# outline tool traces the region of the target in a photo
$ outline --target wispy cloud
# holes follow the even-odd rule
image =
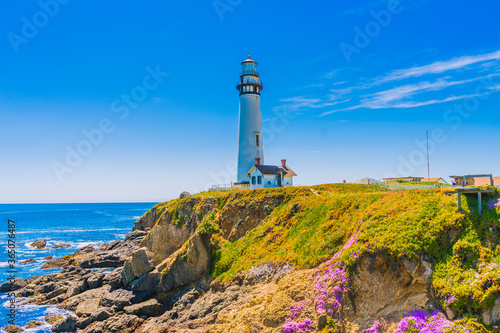
[[[397,108],[401,109],[418,107],[449,102],[493,93],[499,91],[500,85],[493,86],[493,78],[500,76],[500,51],[492,53],[454,58],[447,61],[438,61],[427,65],[400,70],[394,70],[385,75],[364,83],[341,89],[333,89],[327,98],[333,100],[349,98],[354,102],[344,107],[324,112],[319,116],[325,116],[337,112],[353,110],[364,108],[371,109]],[[486,82],[482,94],[478,92],[468,84],[481,80]],[[433,80],[418,81],[418,77],[429,75]],[[458,76],[466,78],[459,80],[451,79]],[[443,98],[436,98],[436,94],[443,94]],[[439,77],[444,72],[447,76]],[[394,88],[396,82],[401,84]],[[394,87],[386,87],[389,83]],[[486,71],[491,73],[484,76]],[[427,96],[432,92],[433,96]],[[469,93],[474,91],[476,94]]]
[[[290,113],[308,110],[309,109],[316,109],[323,108],[336,105],[342,103],[341,101],[325,101],[321,99],[317,98],[313,98],[305,96],[290,97],[292,98],[281,99],[280,102],[284,102],[286,104],[279,105],[274,108],[275,111],[285,111],[286,113]]]
[[[454,86],[461,85],[499,75],[497,74],[492,74],[492,75],[457,81],[448,81],[447,78],[439,79],[434,82],[423,81],[415,84],[409,84],[368,95],[367,98],[362,99],[362,107],[373,108],[373,109],[380,108],[388,108],[395,107],[392,102],[403,100],[414,96],[414,95],[432,91],[437,91]]]
[[[307,86],[320,88],[317,96],[298,96],[280,100],[284,103],[274,109],[289,112],[298,112],[310,110],[321,110],[321,117],[337,112],[354,110],[363,108],[368,109],[388,109],[393,108],[404,109],[444,103],[481,95],[485,95],[500,91],[500,86],[493,79],[500,76],[500,51],[490,53],[467,56],[463,56],[443,61],[435,61],[426,65],[388,71],[387,74],[370,78],[354,75],[356,70],[352,68],[338,69],[322,75],[322,80],[327,80],[326,84],[324,81]],[[471,84],[480,80],[483,87],[482,92],[478,92]],[[331,109],[329,111],[319,109]]]
[[[377,83],[383,83],[385,82],[412,78],[430,74],[438,74],[453,70],[461,69],[471,65],[493,60],[500,60],[500,50],[492,53],[472,56],[465,56],[445,61],[438,61],[428,65],[393,71],[386,76],[377,81]]]

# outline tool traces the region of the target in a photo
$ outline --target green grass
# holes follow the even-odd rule
[[[480,218],[477,213],[477,198],[463,199],[463,212],[457,209],[456,196],[446,195],[442,189],[401,191],[389,191],[376,186],[352,184],[328,184],[318,186],[239,191],[204,192],[191,197],[205,200],[212,199],[217,201],[217,209],[204,218],[198,230],[200,234],[212,234],[213,277],[223,282],[232,279],[238,272],[247,271],[253,266],[267,262],[288,262],[299,268],[311,268],[331,258],[358,230],[357,241],[342,257],[348,265],[354,261],[352,253],[383,253],[396,258],[406,258],[414,260],[424,257],[433,263],[432,289],[442,308],[448,305],[461,317],[467,316],[466,324],[472,327],[481,326],[473,318],[479,318],[482,309],[491,307],[500,293],[500,208],[488,208],[487,202],[498,199],[498,188],[492,197],[485,197],[483,203],[483,214]],[[237,241],[231,242],[223,237],[218,219],[227,205],[248,209],[265,209],[266,217],[260,224]],[[174,214],[183,200],[166,203],[163,208],[175,219],[180,218]],[[473,328],[470,332],[482,332],[480,328]],[[282,202],[275,206],[270,202]]]

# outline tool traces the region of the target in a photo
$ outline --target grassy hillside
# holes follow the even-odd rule
[[[477,215],[477,198],[463,200],[463,210],[458,212],[456,196],[445,195],[445,190],[388,191],[375,186],[351,184],[331,184],[316,186],[243,191],[206,192],[191,197],[217,201],[217,209],[205,217],[199,228],[199,233],[212,233],[213,264],[212,273],[213,277],[223,282],[231,280],[238,272],[247,271],[254,266],[269,262],[276,263],[291,263],[297,268],[310,268],[315,267],[331,258],[350,241],[351,246],[341,254],[340,261],[346,264],[348,272],[354,267],[353,262],[362,255],[384,254],[396,259],[402,257],[416,261],[422,258],[431,262],[434,269],[431,282],[431,289],[441,309],[448,307],[473,331],[488,332],[479,322],[483,309],[491,308],[500,293],[500,208],[497,204],[499,193],[497,188],[493,196],[483,199],[483,216]],[[236,241],[230,241],[223,231],[221,216],[231,208],[252,209],[261,211],[265,217],[256,227],[252,228]],[[177,205],[181,204],[183,200],[173,200],[164,206],[174,217],[175,223],[182,223],[182,216],[175,215]],[[279,205],[266,204],[279,197]],[[236,225],[244,223],[241,219]]]
[[[431,283],[443,306],[449,305],[461,316],[467,314],[478,315],[483,308],[491,307],[500,290],[500,209],[494,205],[498,199],[498,194],[483,201],[483,214],[480,218],[477,213],[477,199],[468,197],[461,212],[457,210],[456,196],[448,196],[441,190],[401,191],[386,191],[374,186],[345,184],[339,185],[323,185],[310,188],[300,188],[248,191],[238,200],[253,201],[265,200],[266,195],[283,192],[290,198],[272,211],[260,225],[236,242],[229,242],[219,239],[219,247],[213,273],[214,277],[223,280],[231,279],[236,273],[265,262],[289,262],[300,268],[313,267],[333,256],[358,229],[357,243],[352,246],[344,259],[348,263],[353,260],[352,251],[358,254],[382,252],[398,257],[417,259],[423,255],[436,265]],[[220,201],[229,200],[235,193],[223,192],[218,194]]]

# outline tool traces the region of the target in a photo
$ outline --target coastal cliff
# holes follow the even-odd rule
[[[37,304],[52,304],[75,313],[76,317],[56,318],[53,331],[114,332],[286,332],[421,332],[497,332],[500,319],[500,213],[498,190],[484,201],[482,217],[476,213],[477,199],[464,199],[463,211],[457,211],[456,197],[447,195],[441,190],[390,191],[371,185],[336,184],[315,186],[243,191],[206,192],[158,204],[140,218],[123,241],[107,244],[99,249],[85,248],[68,257],[54,260],[49,266],[64,267],[61,272],[20,282],[18,294]],[[95,269],[113,268],[110,274]]]

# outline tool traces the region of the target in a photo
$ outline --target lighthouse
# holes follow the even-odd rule
[[[263,150],[260,99],[260,94],[263,88],[257,69],[258,63],[249,56],[248,59],[242,62],[242,70],[239,81],[236,87],[239,92],[239,126],[238,159],[237,182],[241,184],[249,184],[247,173],[258,160],[261,164],[264,161]]]

